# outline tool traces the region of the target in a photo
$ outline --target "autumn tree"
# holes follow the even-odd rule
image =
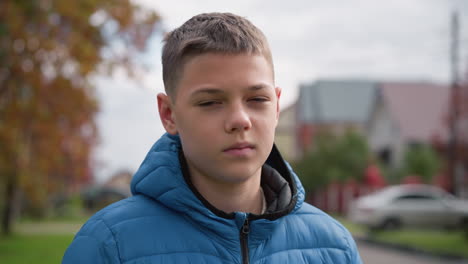
[[[10,232],[13,211],[18,193],[23,193],[36,206],[43,208],[50,194],[63,189],[73,183],[90,181],[91,173],[91,154],[97,139],[95,116],[99,108],[90,77],[94,74],[111,73],[115,67],[124,68],[130,76],[135,76],[145,68],[138,60],[138,54],[144,51],[149,38],[157,27],[159,19],[156,13],[143,9],[129,0],[87,0],[73,1],[51,0],[2,0],[0,4],[0,186],[4,187],[0,192],[3,197],[0,201],[3,205],[2,216],[2,230],[5,234]]]

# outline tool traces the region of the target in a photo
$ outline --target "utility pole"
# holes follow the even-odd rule
[[[459,181],[458,176],[459,172],[458,167],[458,145],[459,141],[458,126],[460,98],[459,69],[458,53],[459,51],[459,25],[458,12],[454,11],[451,16],[450,45],[451,81],[449,111],[450,115],[449,122],[449,131],[448,160],[448,175],[450,179],[450,191],[453,195],[457,193],[457,184]]]

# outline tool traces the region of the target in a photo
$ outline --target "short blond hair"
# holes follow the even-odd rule
[[[230,13],[205,13],[194,16],[181,26],[168,33],[165,38],[162,54],[162,63],[163,79],[166,93],[173,98],[175,98],[177,84],[180,79],[183,72],[183,68],[188,59],[207,53],[234,54],[243,54],[262,55],[270,64],[274,75],[272,55],[266,38],[262,31],[255,26],[247,19]]]

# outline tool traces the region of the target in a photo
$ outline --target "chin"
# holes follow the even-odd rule
[[[256,176],[256,174],[261,166],[259,166],[259,168],[246,169],[226,171],[226,173],[221,177],[225,180],[224,181],[235,184],[236,183],[243,183]]]

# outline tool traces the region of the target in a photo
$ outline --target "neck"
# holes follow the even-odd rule
[[[231,182],[225,182],[215,181],[193,169],[189,165],[189,169],[192,183],[200,194],[211,204],[218,209],[227,213],[236,212],[244,212],[248,213],[261,214],[264,204],[264,198],[263,193],[260,188],[261,172],[261,168],[251,177],[245,181],[233,183]]]

